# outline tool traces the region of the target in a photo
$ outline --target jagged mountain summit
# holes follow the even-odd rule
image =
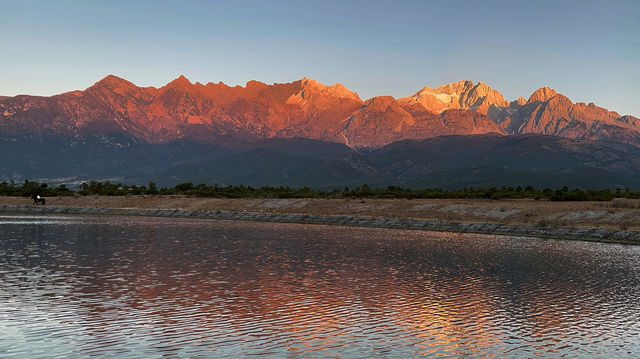
[[[571,102],[568,98],[546,87],[535,91],[526,101],[523,97],[509,103],[501,93],[482,82],[461,81],[434,88],[426,87],[408,97],[396,99],[390,96],[381,96],[364,100],[341,84],[327,86],[311,79],[304,78],[295,82],[269,85],[258,81],[250,81],[244,86],[228,86],[222,83],[191,83],[183,75],[161,87],[140,87],[119,77],[109,75],[83,91],[73,91],[49,97],[31,96],[0,97],[0,134],[4,136],[25,135],[49,135],[72,138],[123,133],[148,143],[164,143],[184,139],[213,144],[228,141],[301,137],[345,144],[352,148],[380,147],[399,140],[432,138],[443,135],[499,134],[503,135],[528,134],[552,135],[575,139],[589,139],[640,145],[640,120],[632,116],[626,116],[589,104]]]
[[[459,109],[470,110],[481,113],[486,115],[491,106],[509,107],[509,104],[499,92],[491,88],[486,84],[482,82],[475,84],[470,81],[460,81],[458,82],[444,85],[436,89],[425,87],[413,95],[405,98],[400,99],[400,101],[411,103],[418,103],[430,111],[439,113],[445,110],[452,109]]]

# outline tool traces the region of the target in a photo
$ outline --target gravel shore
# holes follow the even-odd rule
[[[640,203],[636,200],[616,200],[609,202],[557,202],[526,200],[503,200],[499,201],[479,200],[331,199],[233,199],[201,198],[181,196],[148,196],[108,197],[91,196],[47,198],[47,206],[34,206],[28,198],[0,197],[0,213],[46,213],[179,217],[295,223],[308,223],[333,225],[490,234],[569,239],[634,244],[640,244]]]

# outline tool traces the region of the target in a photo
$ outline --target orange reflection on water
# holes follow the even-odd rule
[[[327,356],[348,356],[350,347],[381,354],[392,352],[399,356],[501,356],[507,352],[525,352],[525,357],[547,352],[558,354],[567,345],[582,341],[576,327],[587,321],[595,335],[610,328],[594,319],[607,314],[607,308],[587,305],[604,301],[602,284],[590,286],[574,280],[571,271],[580,268],[579,258],[570,257],[546,242],[531,248],[511,247],[506,239],[440,233],[436,239],[420,232],[295,226],[275,226],[271,224],[228,224],[223,228],[207,228],[205,232],[187,228],[145,227],[137,230],[135,239],[114,240],[123,234],[121,228],[88,231],[82,235],[105,238],[90,244],[78,240],[79,247],[50,263],[49,267],[61,277],[76,278],[66,301],[79,304],[74,308],[76,315],[91,324],[84,327],[85,333],[96,338],[117,337],[122,346],[128,345],[121,335],[128,332],[133,337],[153,337],[169,343],[196,342],[220,355],[240,348],[273,354],[284,348],[291,354],[317,352]],[[222,231],[224,236],[211,238],[208,231]],[[593,276],[604,269],[595,267]],[[47,302],[54,308],[59,302]]]

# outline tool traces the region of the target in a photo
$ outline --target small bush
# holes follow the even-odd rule
[[[610,203],[610,207],[615,208],[640,208],[640,201],[621,198],[614,198]]]

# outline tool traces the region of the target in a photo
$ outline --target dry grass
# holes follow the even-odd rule
[[[146,196],[106,197],[91,196],[87,197],[71,197],[47,198],[47,205],[118,208],[167,209],[174,208],[191,210],[310,214],[319,215],[354,215],[361,216],[428,219],[463,222],[479,222],[530,225],[541,225],[554,227],[601,228],[640,230],[640,201],[634,200],[616,199],[610,202],[559,202],[528,200],[454,200],[438,199],[434,200],[418,199],[292,199],[235,199],[201,198],[181,196]],[[31,204],[29,198],[0,197],[0,204]]]
[[[607,205],[612,208],[640,208],[640,200],[633,199],[617,198],[609,202],[605,202],[605,205]]]

